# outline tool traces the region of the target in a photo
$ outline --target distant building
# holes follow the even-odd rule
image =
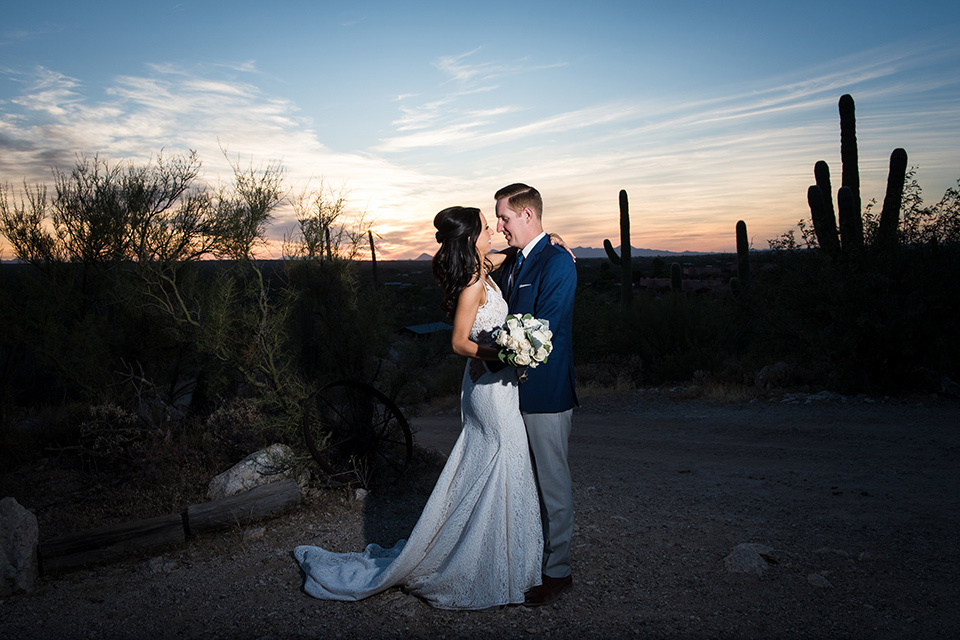
[[[430,323],[406,326],[400,330],[404,333],[410,333],[418,336],[422,336],[437,332],[448,331],[452,331],[452,325],[444,322],[436,322],[434,323]]]

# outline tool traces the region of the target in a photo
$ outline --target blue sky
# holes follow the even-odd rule
[[[726,251],[735,248],[734,225],[743,218],[755,249],[807,217],[806,194],[815,161],[825,159],[840,181],[838,98],[849,92],[856,102],[863,197],[882,199],[890,151],[904,147],[928,201],[935,202],[960,176],[960,20],[947,2],[726,2],[482,2],[459,7],[453,2],[314,2],[48,3],[7,7],[0,30],[0,181],[18,187],[23,181],[52,183],[50,166],[70,169],[77,154],[143,162],[156,155],[198,150],[209,185],[231,177],[220,147],[245,165],[282,162],[291,194],[324,184],[347,190],[349,207],[374,225],[387,258],[411,258],[434,251],[432,216],[451,204],[477,205],[492,214],[492,193],[514,180],[536,185],[545,197],[545,225],[575,245],[599,247],[605,237],[619,245],[618,191],[630,194],[633,246],[670,250]],[[293,213],[283,206],[269,232],[276,241],[288,230]]]

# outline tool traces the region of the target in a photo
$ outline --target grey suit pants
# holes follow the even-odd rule
[[[558,413],[522,413],[533,459],[533,466],[539,492],[544,539],[543,574],[557,579],[570,575],[570,554],[574,522],[574,509],[571,476],[568,461],[568,441],[571,430],[573,409]]]

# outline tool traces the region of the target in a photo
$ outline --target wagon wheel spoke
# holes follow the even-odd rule
[[[379,457],[387,464],[398,473],[401,473],[404,469],[406,465],[400,462],[378,450],[374,453]]]
[[[376,389],[363,383],[344,380],[328,384],[319,390],[308,402],[305,412],[304,430],[309,449],[311,441],[326,440],[324,448],[312,447],[311,454],[330,476],[352,473],[370,484],[391,484],[399,479],[412,458],[412,435],[403,414],[390,399]],[[312,408],[317,413],[315,421],[310,414]]]

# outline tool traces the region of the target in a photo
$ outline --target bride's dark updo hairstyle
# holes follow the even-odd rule
[[[476,243],[481,231],[480,212],[479,208],[455,206],[442,210],[435,216],[436,238],[441,247],[434,256],[432,263],[433,273],[443,293],[441,308],[448,316],[453,317],[460,293],[470,284],[481,277],[481,265],[478,259]]]

